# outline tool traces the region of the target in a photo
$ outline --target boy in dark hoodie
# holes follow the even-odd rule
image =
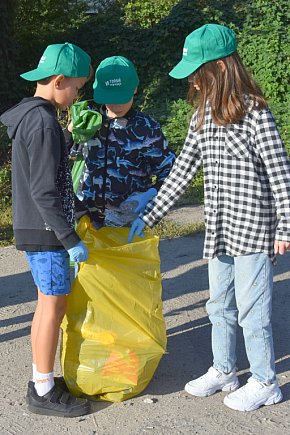
[[[33,367],[33,381],[28,382],[27,401],[29,410],[33,413],[68,417],[73,417],[85,414],[89,411],[89,401],[75,397],[54,383],[53,370],[61,322],[66,310],[66,295],[70,292],[69,269],[69,259],[79,262],[87,259],[88,251],[74,229],[74,205],[72,184],[67,151],[62,129],[57,120],[56,108],[64,109],[70,106],[89,77],[91,69],[90,56],[80,48],[69,43],[51,45],[46,48],[40,60],[37,68],[21,75],[25,80],[37,82],[36,92],[33,97],[23,99],[20,103],[3,114],[0,121],[8,127],[8,134],[12,141],[12,183],[13,227],[17,249],[25,251],[38,292],[38,301],[32,324],[31,332]]]

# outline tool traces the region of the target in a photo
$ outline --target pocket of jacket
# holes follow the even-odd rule
[[[245,159],[249,157],[250,153],[250,144],[249,137],[247,133],[238,129],[229,128],[226,132],[226,139],[225,148],[226,152],[231,156],[237,159]]]

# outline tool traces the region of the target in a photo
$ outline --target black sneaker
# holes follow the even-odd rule
[[[63,377],[64,376],[59,376],[61,377],[54,377],[54,379],[55,385],[56,385],[62,389],[64,391],[69,392],[69,390],[67,386]]]
[[[55,385],[56,385],[62,389],[63,391],[68,392],[69,392],[69,390],[67,386],[63,377],[64,376],[59,376],[61,377],[54,377],[54,379]],[[34,386],[34,382],[32,381],[31,380],[28,384],[28,389],[30,389]]]
[[[69,417],[76,417],[87,414],[90,410],[90,402],[86,399],[76,397],[69,392],[64,391],[56,384],[45,396],[38,396],[32,381],[28,382],[28,387],[26,401],[28,405],[28,410],[33,413],[52,416]]]

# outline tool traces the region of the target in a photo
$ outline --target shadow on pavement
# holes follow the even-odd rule
[[[208,288],[207,265],[202,259],[202,253],[203,235],[199,234],[193,237],[185,237],[168,240],[162,240],[160,244],[161,268],[163,275],[163,295],[165,303],[170,304],[166,312],[168,341],[167,352],[162,359],[158,368],[151,382],[143,394],[157,395],[166,394],[182,391],[186,382],[203,374],[212,365],[211,340],[211,327],[207,316],[200,313],[192,314],[190,321],[185,312],[196,310],[202,310],[205,305],[209,292],[204,293]],[[289,344],[290,340],[290,320],[289,311],[290,303],[289,280],[289,256],[279,257],[278,266],[274,268],[275,278],[273,300],[273,330],[277,373],[281,374],[290,370]],[[26,272],[0,278],[0,312],[7,313],[4,321],[3,314],[0,323],[0,327],[9,329],[1,335],[0,342],[17,339],[30,333],[30,325],[17,330],[11,331],[9,327],[32,321],[33,312],[13,317],[9,317],[9,307],[15,305],[36,300],[36,290],[30,272]],[[242,330],[238,328],[237,350],[238,362],[238,370],[247,371],[249,367],[245,351]],[[287,401],[290,397],[290,382],[283,386],[284,397]],[[247,374],[242,374],[241,379],[242,383],[246,382]],[[180,304],[175,303],[184,295],[186,299]],[[175,316],[178,320],[175,327],[172,321]]]
[[[13,275],[4,276],[0,277],[0,308],[7,306],[16,305],[36,300],[37,296],[36,286],[35,286],[30,272],[18,273],[17,272]]]

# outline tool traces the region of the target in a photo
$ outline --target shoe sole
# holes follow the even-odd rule
[[[69,413],[59,412],[55,410],[37,407],[32,405],[28,405],[28,410],[32,413],[41,415],[52,416],[68,418],[70,418],[82,416],[88,414],[90,410],[90,406],[89,404],[81,410],[80,410]]]
[[[239,383],[237,380],[236,382],[227,384],[225,386],[217,388],[213,388],[205,391],[202,391],[194,390],[190,385],[186,384],[185,387],[185,391],[189,394],[198,397],[207,397],[221,390],[222,391],[232,392],[238,389],[239,387]]]
[[[233,403],[231,403],[230,399],[227,397],[224,398],[224,404],[228,407],[234,410],[244,412],[250,412],[258,409],[262,406],[267,406],[276,404],[282,401],[283,397],[282,392],[280,391],[268,398],[266,402],[258,403],[247,409],[240,407]]]

